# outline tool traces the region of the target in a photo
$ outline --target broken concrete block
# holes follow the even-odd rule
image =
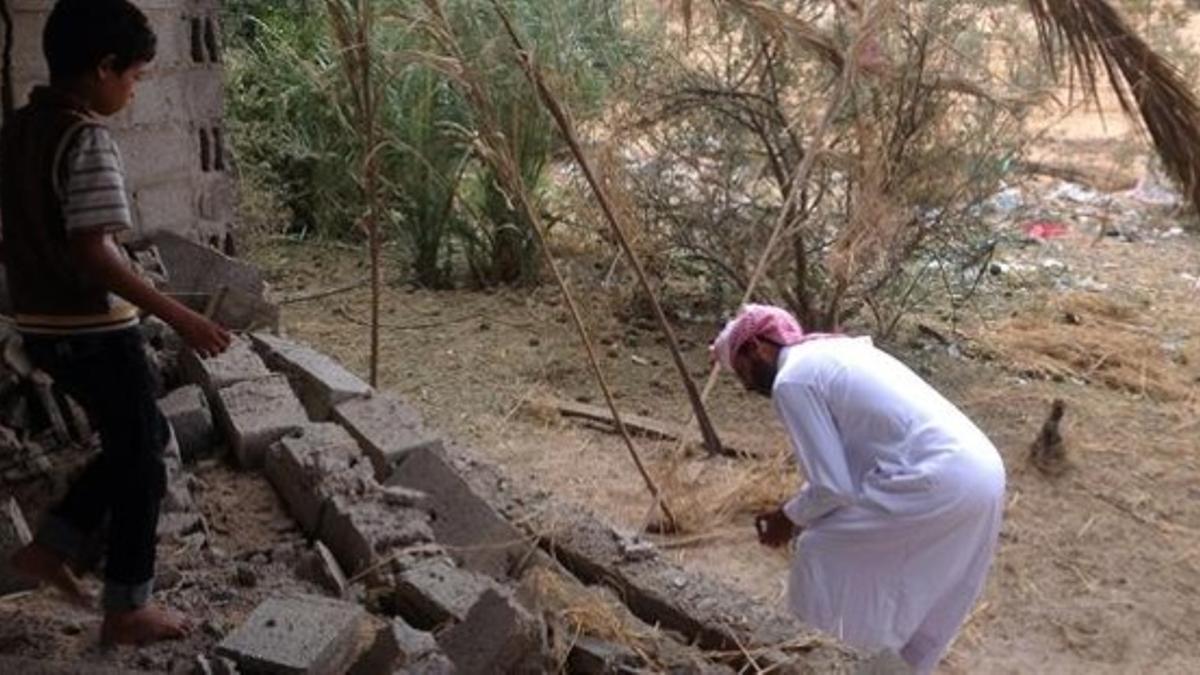
[[[216,654],[235,660],[242,672],[278,675],[331,675],[344,673],[353,661],[361,624],[366,616],[365,610],[355,604],[309,595],[272,596],[256,607],[244,623],[217,646]]]
[[[229,348],[221,354],[210,358],[202,358],[190,349],[186,349],[180,357],[184,379],[190,383],[199,385],[211,400],[223,389],[237,383],[270,377],[272,373],[255,352],[250,342],[244,338],[234,336]]]
[[[395,586],[395,604],[400,610],[401,615],[413,625],[423,629],[432,629],[448,622],[462,621],[484,592],[498,587],[491,579],[482,575],[457,567],[453,561],[444,557],[436,557],[421,562],[397,574]]]
[[[261,272],[253,265],[229,257],[212,248],[165,230],[158,230],[152,236],[152,242],[157,248],[168,275],[167,292],[188,293],[213,293],[224,287],[238,289],[251,294],[260,296],[266,291]]]
[[[439,635],[438,642],[458,670],[464,673],[506,673],[521,672],[534,673],[545,672],[548,665],[543,626],[541,622],[521,607],[510,597],[494,590],[488,590],[483,593],[462,621]]]
[[[284,376],[274,375],[266,378],[242,382],[222,389],[217,393],[216,404],[217,418],[240,465],[245,468],[255,468],[261,465],[264,453],[271,444],[288,434],[298,432],[308,421],[305,411]]]
[[[297,571],[299,576],[323,587],[337,598],[345,598],[349,589],[347,578],[330,550],[322,542],[318,541],[314,543],[313,550],[307,554],[301,564],[301,569]]]
[[[16,551],[32,541],[32,536],[20,507],[14,498],[9,498],[0,505],[0,596],[37,588],[38,584],[36,580],[17,574],[10,566],[9,559]]]
[[[171,392],[157,403],[173,429],[184,461],[191,461],[211,451],[215,441],[212,414],[206,396],[199,385],[188,385]]]
[[[379,629],[370,649],[364,654],[351,670],[349,675],[390,675],[399,668],[407,667],[411,668],[419,660],[439,650],[438,646],[432,634],[414,628],[400,619],[393,619],[390,623]]]
[[[331,358],[306,346],[267,333],[256,333],[251,336],[260,354],[269,367],[288,375],[312,419],[329,419],[335,405],[351,399],[364,397],[372,393],[372,387]]]
[[[351,399],[338,404],[333,411],[334,419],[343,425],[356,439],[375,467],[377,478],[382,482],[390,476],[394,466],[412,451],[420,449],[442,449],[442,441],[425,429],[418,413],[412,408],[393,396],[377,393],[367,398]]]
[[[604,675],[621,672],[636,672],[644,666],[641,658],[632,650],[622,645],[597,639],[584,635],[571,638],[566,671],[583,675]]]
[[[277,331],[279,327],[280,311],[279,306],[266,300],[262,296],[231,287],[221,294],[219,304],[216,308],[213,317],[215,321],[231,330],[238,331],[259,331],[266,330]],[[212,301],[212,294],[205,298],[206,303]]]
[[[372,469],[360,452],[356,442],[338,424],[310,423],[303,426],[298,435],[284,437],[268,449],[264,462],[264,473],[286,504],[289,512],[305,533],[311,536],[317,532],[322,506],[335,494],[363,494],[374,482]]]
[[[433,541],[434,535],[429,523],[430,516],[426,511],[400,508],[386,504],[379,493],[352,497],[336,495],[326,501],[318,524],[318,538],[328,546],[347,573],[355,575],[370,567],[380,555],[384,555],[395,549]]]
[[[465,567],[500,580],[508,578],[519,561],[524,558],[532,545],[520,531],[475,493],[439,453],[427,448],[419,448],[409,452],[388,483],[424,491],[428,494],[434,515],[433,530],[438,542],[452,548],[456,559]]]

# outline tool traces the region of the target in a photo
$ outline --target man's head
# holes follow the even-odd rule
[[[743,307],[737,316],[726,325],[713,343],[710,349],[713,358],[735,373],[746,388],[769,397],[778,371],[778,354],[783,347],[799,343],[806,336],[799,324],[791,314],[777,307],[751,304]]]
[[[132,98],[134,86],[147,64],[154,59],[157,39],[145,15],[127,0],[59,0],[52,11],[43,32],[43,49],[54,85],[70,89],[83,97],[94,111],[103,115],[111,115],[125,107]]]

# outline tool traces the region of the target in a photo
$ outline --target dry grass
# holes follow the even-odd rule
[[[1098,295],[1072,293],[982,330],[973,336],[984,352],[1012,371],[1044,379],[1074,379],[1146,397],[1159,402],[1195,402],[1200,363],[1187,355],[1200,347],[1193,338],[1182,353],[1172,354],[1164,343],[1165,338],[1152,324],[1151,320],[1136,308]]]
[[[799,483],[799,475],[785,453],[762,459],[698,463],[678,457],[655,468],[662,488],[674,506],[679,527],[678,535],[710,532],[729,524],[736,519],[777,508],[788,497],[794,493]]]
[[[557,662],[564,665],[574,640],[580,636],[587,636],[627,647],[645,658],[650,646],[652,636],[617,598],[601,588],[588,587],[544,567],[533,567],[522,577],[520,594],[532,600],[534,604],[560,621],[570,632],[555,646]]]

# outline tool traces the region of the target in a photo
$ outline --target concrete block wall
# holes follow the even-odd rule
[[[144,235],[164,229],[230,251],[235,212],[235,194],[227,137],[223,125],[224,105],[219,0],[132,0],[149,18],[158,36],[158,53],[149,73],[138,87],[133,105],[108,120],[124,155],[137,232]],[[11,61],[9,73],[15,106],[23,106],[33,86],[47,82],[48,74],[41,51],[41,33],[55,0],[1,0],[12,20],[12,43],[0,45]]]

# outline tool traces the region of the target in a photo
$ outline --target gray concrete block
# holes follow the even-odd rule
[[[362,455],[355,441],[339,425],[322,423],[308,423],[303,426],[297,435],[283,437],[269,448],[264,458],[264,473],[304,532],[310,536],[316,534],[323,507],[334,494],[362,494],[374,485],[374,480],[369,464]]]
[[[433,541],[434,535],[429,523],[430,515],[422,510],[400,508],[387,504],[380,493],[353,497],[336,495],[325,502],[318,527],[318,538],[328,546],[348,574],[355,575],[372,566],[381,555],[387,555],[393,550]]]
[[[321,586],[338,598],[346,597],[349,587],[346,577],[340,565],[329,549],[322,542],[317,541],[310,552],[302,560],[298,574],[302,578],[306,579]]]
[[[547,654],[544,630],[541,622],[521,607],[510,597],[492,589],[484,592],[462,621],[439,635],[438,642],[458,670],[465,673],[544,673],[550,664]]]
[[[361,625],[367,614],[359,605],[310,595],[272,596],[256,607],[244,623],[217,646],[216,654],[235,660],[242,672],[276,675],[333,675],[343,673],[353,663]]]
[[[256,468],[261,465],[265,451],[272,443],[289,434],[297,432],[309,422],[303,407],[291,389],[285,377],[277,375],[243,382],[222,389],[217,393],[216,404],[217,418],[240,465],[245,468]]]
[[[172,391],[158,402],[161,410],[172,426],[184,461],[190,461],[211,451],[215,441],[213,418],[207,399],[201,387],[197,385],[188,385]]]
[[[390,675],[400,668],[413,667],[420,659],[439,651],[438,645],[432,634],[414,628],[401,619],[394,619],[378,630],[371,647],[360,659],[350,671],[349,675]]]
[[[38,584],[36,580],[17,574],[10,568],[9,559],[17,550],[31,542],[32,536],[21,510],[15,499],[10,498],[0,504],[0,596],[8,594],[37,588]]]
[[[181,356],[181,366],[185,380],[191,383],[199,385],[210,399],[214,398],[220,390],[237,383],[268,378],[273,374],[254,351],[249,340],[235,336],[227,350],[221,354],[210,358],[201,358],[192,349],[186,349]]]
[[[395,465],[411,452],[418,449],[441,449],[442,441],[425,429],[418,412],[392,395],[377,393],[371,397],[351,399],[337,405],[333,413],[334,419],[345,426],[358,441],[375,466],[377,478],[384,482],[390,476]]]
[[[315,419],[328,419],[336,405],[352,399],[365,397],[372,392],[372,387],[331,358],[307,346],[266,333],[255,333],[251,337],[260,355],[270,368],[284,373],[288,376],[309,413]]]
[[[437,542],[452,548],[455,557],[465,567],[500,580],[507,579],[515,566],[527,553],[532,546],[527,537],[479,496],[438,453],[421,447],[410,452],[398,467],[389,483],[427,492],[434,515],[433,529]]]
[[[152,237],[154,244],[158,246],[169,274],[168,291],[213,293],[223,286],[239,289],[251,294],[263,295],[265,288],[261,272],[251,264],[231,258],[208,246],[202,245],[172,232],[156,232]]]
[[[434,557],[423,561],[397,574],[395,586],[395,603],[403,617],[411,624],[420,628],[431,630],[447,623],[462,621],[484,592],[498,588],[497,584],[488,577],[460,568],[450,559],[443,557]]]

